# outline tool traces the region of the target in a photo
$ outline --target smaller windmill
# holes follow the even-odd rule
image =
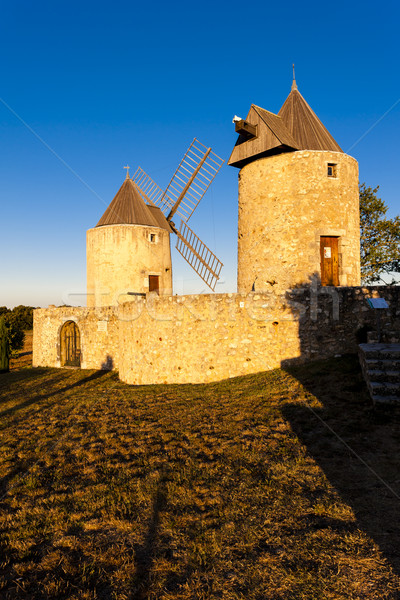
[[[187,223],[225,161],[218,156],[195,138],[186,152],[164,192],[139,166],[132,179],[142,196],[144,201],[161,209],[177,239],[176,248],[186,261],[211,289],[214,290],[223,264],[189,227]],[[176,213],[181,219],[179,230],[172,220]]]

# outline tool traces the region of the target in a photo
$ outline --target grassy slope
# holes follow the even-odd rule
[[[116,374],[74,370],[22,369],[0,376],[0,532],[0,598],[77,598],[250,599],[391,599],[400,598],[399,560],[399,482],[395,456],[399,454],[399,420],[396,415],[377,415],[371,411],[354,356],[286,371],[278,370],[206,385],[132,387],[119,382]]]

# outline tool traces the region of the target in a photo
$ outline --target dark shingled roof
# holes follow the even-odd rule
[[[162,214],[156,216],[155,214],[154,207],[146,205],[136,186],[130,178],[126,178],[124,182],[112,201],[95,227],[118,224],[132,224],[152,226],[166,229],[170,232],[170,228],[165,218]]]
[[[258,106],[253,104],[252,106],[261,118],[271,131],[281,143],[283,145],[293,148],[298,149],[298,144],[288,129],[285,125],[284,121],[277,115],[262,108]]]
[[[154,205],[153,205],[148,204],[147,207],[157,222],[159,227],[163,228],[172,233],[172,230],[166,218],[160,208]]]
[[[299,149],[308,150],[325,150],[342,152],[342,150],[297,89],[293,88],[278,114],[289,131],[297,141]]]
[[[227,164],[241,168],[245,164],[262,156],[266,156],[276,153],[299,149],[298,145],[280,117],[256,105],[252,104],[245,120],[257,128],[257,135],[249,138],[240,134]]]
[[[227,164],[241,168],[246,164],[258,158],[284,152],[291,152],[295,150],[322,150],[342,152],[340,147],[298,91],[295,82],[293,82],[292,90],[278,114],[278,116],[256,105],[252,104],[246,120],[252,125],[257,127],[257,136],[247,137],[240,134]]]

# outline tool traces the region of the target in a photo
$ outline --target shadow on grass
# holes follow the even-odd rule
[[[287,372],[297,379],[323,406],[318,408],[313,398],[301,404],[290,403],[283,406],[282,413],[300,440],[342,498],[352,509],[357,520],[357,526],[373,539],[395,571],[400,575],[400,483],[399,466],[400,446],[400,413],[395,410],[374,410],[367,394],[356,356],[348,356],[337,360],[316,363],[308,368],[288,367]],[[325,527],[330,527],[329,518]]]
[[[153,503],[152,511],[148,526],[147,533],[142,545],[135,547],[135,554],[136,572],[132,582],[132,597],[136,600],[147,600],[150,584],[150,579],[152,566],[157,554],[159,537],[160,513],[166,508],[167,502],[166,480],[161,478],[158,484]]]
[[[80,379],[69,385],[55,389],[47,393],[33,396],[27,399],[23,402],[0,412],[0,418],[8,415],[12,415],[17,412],[34,404],[71,390],[86,384],[106,375],[109,372],[105,370],[99,370],[84,378]],[[56,381],[60,381],[65,377],[64,373],[56,377]],[[52,384],[55,382],[52,379]],[[48,408],[49,404],[45,406]]]

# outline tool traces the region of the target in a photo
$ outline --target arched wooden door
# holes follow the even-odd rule
[[[80,339],[80,334],[79,329],[75,322],[71,321],[67,321],[62,327],[60,334],[61,362],[61,366],[72,366],[79,367],[80,365],[81,354]]]

